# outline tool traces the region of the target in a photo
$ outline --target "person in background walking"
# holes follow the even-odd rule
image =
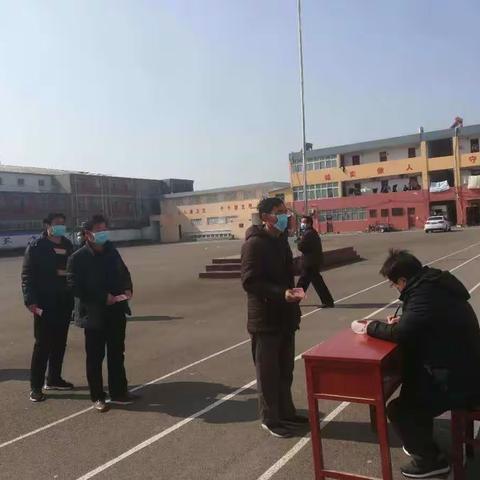
[[[35,402],[40,402],[46,399],[43,389],[50,390],[72,390],[75,386],[62,378],[61,374],[73,304],[73,298],[67,286],[66,275],[66,267],[67,261],[73,250],[72,243],[65,237],[66,231],[65,222],[66,218],[63,213],[51,213],[44,221],[45,230],[41,237],[29,244],[25,252],[21,277],[24,302],[29,311],[34,315],[34,333],[35,341],[31,364],[31,386],[30,401]],[[45,376],[48,366],[48,376],[45,384]]]
[[[126,314],[131,314],[128,302],[132,297],[133,288],[130,274],[118,251],[110,241],[106,219],[101,215],[95,215],[84,226],[85,245],[73,254],[68,263],[68,281],[73,291],[75,298],[74,318],[77,325],[85,329],[86,367],[91,399],[96,410],[100,412],[107,412],[106,395],[103,382],[102,367],[106,349],[107,355],[109,395],[111,403],[125,405],[133,403],[138,396],[129,393],[124,363],[126,324]]]
[[[256,369],[258,396],[263,428],[275,437],[284,438],[292,436],[291,427],[308,424],[308,419],[297,414],[292,398],[291,389],[293,377],[295,350],[295,332],[299,327],[301,315],[299,304],[305,293],[294,288],[293,256],[285,234],[289,219],[285,205],[280,198],[266,198],[259,203],[258,209],[263,225],[250,227],[246,233],[246,240],[242,248],[241,261],[241,280],[248,299],[248,318],[247,329],[251,337],[252,353]]]
[[[301,288],[306,292],[310,285],[312,283],[322,303],[321,308],[334,308],[334,300],[319,271],[323,262],[323,253],[321,240],[318,232],[314,229],[312,217],[308,216],[302,216],[300,229],[301,233],[300,239],[297,245],[298,250],[303,254],[302,263],[302,269],[300,277],[297,283],[297,287]]]

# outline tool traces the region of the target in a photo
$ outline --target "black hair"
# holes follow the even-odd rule
[[[385,261],[379,273],[391,281],[395,283],[402,277],[408,280],[418,274],[422,269],[422,263],[416,257],[406,250],[389,249],[389,255]]]
[[[313,225],[313,220],[312,216],[308,215],[302,215],[301,220],[305,219],[309,225]]]
[[[83,224],[82,229],[85,231],[92,231],[94,226],[97,225],[104,223],[106,224],[108,223],[106,218],[101,214],[94,214],[88,221]]]
[[[64,220],[65,222],[66,218],[65,214],[61,213],[49,213],[47,217],[43,220],[43,223],[48,226],[52,226],[51,225],[54,219],[60,218]]]
[[[258,211],[260,215],[265,214],[270,214],[275,207],[278,207],[284,204],[284,202],[281,198],[277,197],[268,197],[270,198],[265,198],[260,201],[257,207]]]

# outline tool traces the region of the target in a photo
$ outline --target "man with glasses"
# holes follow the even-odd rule
[[[380,272],[399,292],[403,307],[401,315],[396,313],[388,318],[388,322],[370,321],[367,328],[368,334],[374,337],[398,343],[403,353],[403,384],[399,397],[391,401],[387,408],[387,414],[403,443],[405,452],[411,457],[411,461],[400,470],[406,478],[430,478],[449,473],[450,467],[447,458],[439,449],[433,438],[433,419],[449,410],[456,408],[467,408],[478,404],[480,397],[480,329],[476,315],[469,302],[470,294],[461,282],[449,272],[423,266],[419,260],[407,251],[391,250]]]

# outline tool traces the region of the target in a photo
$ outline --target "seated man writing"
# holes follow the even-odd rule
[[[388,317],[388,324],[380,321],[371,321],[366,329],[370,336],[398,343],[402,349],[403,359],[403,383],[400,396],[389,403],[387,410],[388,416],[403,443],[405,452],[412,457],[411,462],[400,470],[406,478],[428,478],[449,472],[450,466],[446,457],[439,449],[433,439],[433,419],[441,414],[455,408],[465,408],[480,403],[480,330],[476,314],[469,303],[470,295],[462,283],[449,272],[423,266],[417,258],[408,252],[391,250],[380,272],[400,293],[400,300],[404,303],[401,317]]]

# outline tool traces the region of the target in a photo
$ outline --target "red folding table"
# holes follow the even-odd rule
[[[303,354],[306,370],[307,387],[315,476],[316,480],[328,478],[343,480],[366,480],[370,478],[349,473],[325,469],[322,451],[318,399],[363,403],[370,405],[370,415],[372,426],[376,426],[380,449],[383,480],[392,480],[392,471],[388,437],[388,431],[385,404],[401,383],[401,363],[400,352],[396,344],[372,338],[367,335],[357,335],[349,329],[341,332]]]

